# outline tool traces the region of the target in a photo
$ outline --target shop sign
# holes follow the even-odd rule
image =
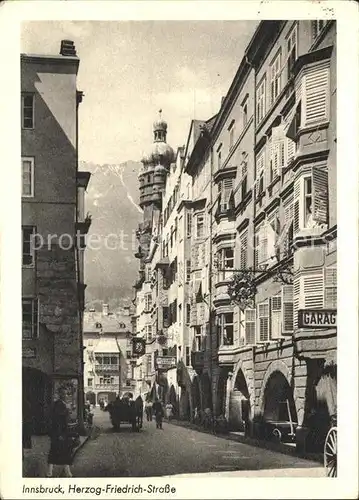
[[[329,328],[337,326],[337,310],[331,309],[305,309],[298,311],[298,328],[306,328],[310,329],[317,328]]]
[[[27,347],[23,347],[22,352],[22,357],[25,358],[35,358],[36,356],[36,349],[34,348]]]
[[[156,359],[158,369],[162,369],[167,370],[176,367],[177,363],[177,361],[176,357],[172,356],[158,356]]]

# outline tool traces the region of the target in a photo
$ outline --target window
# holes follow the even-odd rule
[[[220,169],[222,164],[222,163],[221,159],[222,155],[221,151],[218,151],[217,156],[217,169]]]
[[[312,171],[311,175],[305,175],[296,180],[294,184],[294,235],[303,229],[309,229],[319,227],[323,228],[327,225],[328,209],[328,171],[324,168],[316,167],[312,167]]]
[[[39,308],[38,299],[28,299],[22,298],[22,338],[26,340],[30,339],[34,339],[38,337],[39,330],[38,317],[38,312]]]
[[[266,97],[265,93],[266,89],[266,80],[264,76],[262,80],[260,83],[257,88],[256,93],[256,116],[257,124],[258,124],[262,121],[264,117],[266,112],[266,108],[265,103]]]
[[[247,268],[247,254],[248,250],[247,246],[248,242],[248,233],[249,232],[245,231],[240,235],[239,241],[240,239],[240,269],[244,270],[245,269]]]
[[[282,311],[281,326],[283,334],[290,334],[293,332],[294,324],[294,307],[293,298],[294,300],[293,294],[294,288],[293,290],[293,285],[284,285],[282,288]]]
[[[231,150],[233,148],[235,140],[234,141],[235,124],[235,120],[232,120],[232,121],[228,129],[229,133],[229,150]]]
[[[230,207],[230,203],[229,203],[233,188],[233,180],[232,178],[230,179],[223,179],[223,180],[219,182],[218,188],[220,193],[220,212],[222,212],[227,211]]]
[[[245,316],[245,340],[246,344],[255,344],[255,340],[256,320],[256,310],[254,309],[248,308],[244,310]]]
[[[248,122],[248,94],[242,102],[241,105],[242,124],[242,130],[245,129],[246,126]]]
[[[31,226],[22,226],[22,265],[25,267],[33,267],[35,259],[34,242],[35,227]]]
[[[23,94],[22,97],[22,128],[25,129],[33,129],[34,127],[34,94]]]
[[[329,119],[329,104],[330,100],[329,89],[329,62],[326,62],[305,68],[302,80],[302,107],[301,126],[304,127],[309,126],[328,121]]]
[[[328,22],[327,20],[315,20],[317,21],[312,21],[312,31],[313,39],[315,40],[320,34]]]
[[[126,358],[129,359],[132,357],[132,353],[131,350],[127,350],[126,353]]]
[[[270,82],[270,101],[272,105],[275,102],[281,91],[281,53],[278,53],[273,62],[270,68],[271,81]]]
[[[94,386],[93,385],[93,378],[88,378],[87,382],[87,386],[90,387]]]
[[[326,267],[325,270],[325,295],[324,299],[325,303],[325,307],[329,309],[337,309],[337,267]]]
[[[196,237],[199,238],[203,238],[204,236],[204,214],[203,212],[196,215]]]
[[[126,387],[132,386],[131,385],[131,380],[130,379],[126,379]]]
[[[152,304],[152,295],[149,293],[145,295],[145,312],[147,312],[151,310]]]
[[[188,302],[186,305],[186,324],[188,325],[190,324],[191,316],[191,306]]]
[[[279,210],[275,209],[268,215],[266,224],[267,230],[267,258],[271,259],[271,258],[275,257],[277,244],[279,237],[280,233],[280,229]]]
[[[287,38],[287,79],[289,80],[291,77],[294,64],[297,58],[297,25],[295,25],[291,30]]]
[[[256,200],[263,192],[264,194],[264,179],[265,157],[265,152],[263,148],[258,154],[256,158],[256,170],[257,176],[256,174],[255,194]]]
[[[269,342],[269,302],[268,300],[258,305],[257,314],[258,312],[258,342]]]
[[[227,313],[219,315],[220,345],[233,345],[234,336],[233,313]]]
[[[179,326],[181,326],[182,322],[182,304],[179,304],[178,307],[178,316]]]
[[[262,224],[256,228],[255,233],[255,264],[256,268],[266,262],[268,253],[268,240],[267,229],[266,224]]]
[[[170,313],[169,308],[168,306],[164,306],[162,309],[163,315],[163,326],[164,328],[168,328],[170,323],[169,324],[170,317]]]
[[[282,305],[282,299],[281,294],[271,297],[271,338],[274,339],[281,337]]]
[[[243,160],[241,163],[241,189],[241,201],[243,201],[244,200],[247,193],[247,160]]]
[[[185,348],[185,364],[186,366],[190,366],[191,364],[190,352],[190,348],[191,347],[187,346]]]
[[[190,283],[191,279],[191,260],[186,260],[186,282],[187,284]]]
[[[194,327],[195,335],[195,341],[196,349],[197,351],[201,351],[203,346],[202,345],[202,339],[201,326],[196,326]]]
[[[223,248],[218,253],[218,265],[219,269],[218,278],[221,281],[227,280],[231,278],[232,273],[227,271],[232,271],[234,268],[234,248]]]
[[[146,325],[145,330],[145,334],[147,342],[150,342],[152,339],[152,325]]]
[[[285,166],[285,147],[284,128],[281,124],[280,126],[272,128],[272,134],[270,148],[270,171],[269,182],[271,182],[278,177],[281,173],[282,168]]]
[[[191,237],[192,231],[192,215],[191,213],[187,213],[186,224],[186,231],[187,237]]]
[[[22,157],[22,197],[34,197],[34,158],[28,157]]]

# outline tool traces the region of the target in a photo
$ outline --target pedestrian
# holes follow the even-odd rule
[[[161,402],[157,397],[153,405],[153,412],[155,413],[156,423],[156,428],[162,429],[162,425],[164,413],[163,407]]]
[[[145,409],[147,421],[152,421],[152,402],[149,400],[147,400],[145,404]]]
[[[66,405],[67,390],[62,386],[59,390],[59,399],[53,403],[51,411],[51,418],[49,436],[50,434],[50,450],[48,456],[48,466],[47,477],[52,477],[54,465],[62,466],[64,475],[66,477],[72,477],[71,469],[73,448],[77,444],[75,439],[69,428],[69,411]]]
[[[166,406],[166,416],[169,422],[172,418],[173,416],[173,406],[171,402],[168,402]]]

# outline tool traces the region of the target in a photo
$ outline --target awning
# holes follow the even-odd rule
[[[96,354],[103,353],[112,353],[117,354],[122,351],[121,350],[115,339],[111,338],[101,338],[96,346],[94,350]]]

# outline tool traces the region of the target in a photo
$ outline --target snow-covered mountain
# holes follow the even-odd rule
[[[128,161],[120,164],[107,164],[101,165],[88,162],[80,162],[80,170],[92,172],[85,199],[86,211],[92,215],[92,222],[88,237],[88,243],[85,255],[85,280],[87,284],[86,295],[86,303],[91,304],[98,301],[109,302],[114,308],[124,302],[128,303],[133,294],[132,287],[136,278],[138,262],[134,255],[138,243],[135,237],[135,232],[142,217],[142,211],[138,204],[139,193],[138,186],[138,174],[141,164],[132,161]]]

